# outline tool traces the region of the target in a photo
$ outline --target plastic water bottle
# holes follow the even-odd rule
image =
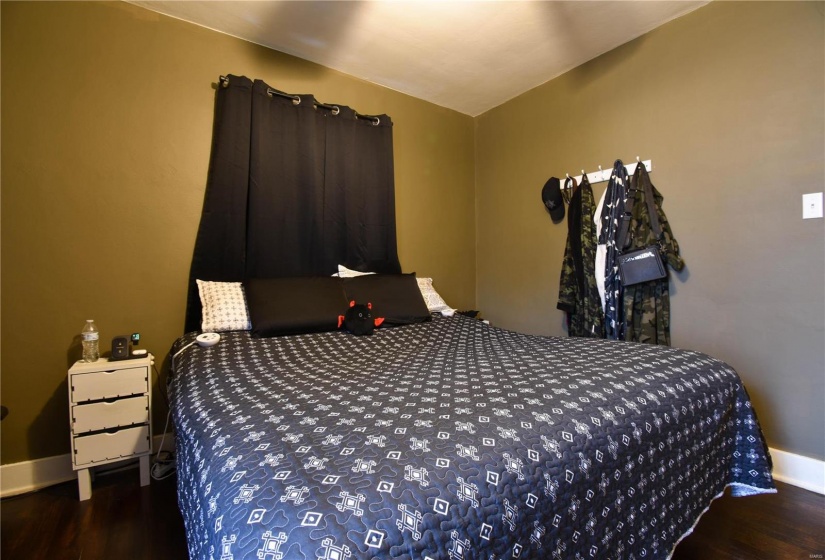
[[[97,362],[100,356],[99,347],[99,332],[93,320],[87,320],[81,332],[83,352],[83,362]]]

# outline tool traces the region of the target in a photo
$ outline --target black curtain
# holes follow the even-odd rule
[[[250,278],[327,275],[336,272],[338,263],[357,270],[397,273],[401,271],[397,255],[395,216],[392,120],[385,115],[360,119],[349,106],[318,105],[312,95],[298,95],[296,100],[274,94],[263,81],[228,75],[217,90],[212,152],[202,215],[191,265],[185,331],[200,329],[201,308],[195,279],[218,281],[241,281]]]

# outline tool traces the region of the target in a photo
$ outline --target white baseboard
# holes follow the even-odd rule
[[[771,448],[770,453],[773,460],[773,476],[776,480],[812,491],[821,494],[825,494],[825,461],[815,459]]]
[[[71,454],[55,456],[5,465],[0,465],[0,498],[26,493],[56,484],[76,479],[77,475],[72,468]],[[163,440],[163,450],[174,451],[174,434],[170,431]],[[153,452],[157,453],[160,449],[162,434],[153,436]]]
[[[24,493],[55,484],[70,480],[76,476],[73,470],[70,454],[56,456],[0,466],[0,497],[4,498],[10,496]]]

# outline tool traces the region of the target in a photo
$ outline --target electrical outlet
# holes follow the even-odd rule
[[[819,218],[823,218],[823,192],[803,194],[803,219]]]

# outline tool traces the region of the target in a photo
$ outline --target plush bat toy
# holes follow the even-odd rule
[[[357,304],[354,300],[350,302],[350,306],[345,315],[339,315],[338,328],[343,324],[349,332],[355,335],[372,335],[375,328],[379,326],[383,323],[384,319],[380,318],[373,319],[371,312],[371,303],[365,304]]]

